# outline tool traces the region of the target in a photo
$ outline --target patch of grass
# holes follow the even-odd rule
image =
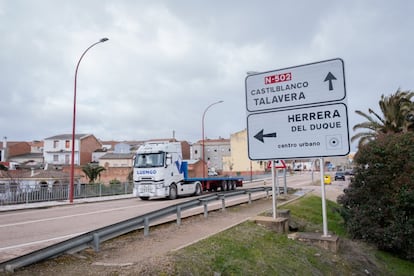
[[[170,254],[174,268],[174,275],[213,275],[217,273],[223,275],[353,275],[411,275],[414,270],[414,263],[402,260],[363,245],[346,239],[342,219],[336,211],[336,203],[328,201],[327,206],[329,229],[342,236],[343,248],[336,254],[317,247],[288,239],[286,234],[278,234],[252,222],[246,222],[176,252]],[[291,217],[307,221],[308,225],[322,229],[321,206],[321,198],[314,196],[308,196],[283,207],[291,210]]]
[[[285,206],[282,208],[290,210],[291,218],[294,220],[298,220],[302,222],[306,221],[309,229],[304,229],[305,231],[314,230],[323,231],[322,206],[322,202],[320,197],[312,195],[308,195],[297,201],[295,201]],[[333,233],[341,237],[346,237],[346,230],[344,226],[344,222],[342,217],[339,212],[339,205],[336,203],[326,199],[327,220],[328,224],[328,231]]]
[[[280,235],[266,229],[251,222],[246,222],[213,237],[181,250],[174,255],[176,270],[179,275],[213,275],[215,271],[225,275],[284,275],[288,273],[296,273],[300,271],[307,275],[323,274],[327,271],[322,258],[330,259],[329,254],[321,254],[320,249],[304,245],[288,239],[286,235]]]
[[[394,256],[389,253],[381,251],[376,251],[375,255],[381,262],[386,264],[387,268],[391,275],[412,276],[414,273],[414,262],[410,262],[399,258]]]

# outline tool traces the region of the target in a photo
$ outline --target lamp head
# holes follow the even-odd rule
[[[100,42],[105,42],[109,40],[109,39],[105,37],[105,38],[100,39],[99,43]]]

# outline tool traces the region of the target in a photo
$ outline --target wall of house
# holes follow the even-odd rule
[[[100,142],[92,135],[90,135],[85,138],[81,139],[80,154],[80,165],[84,165],[90,163],[92,160],[92,153],[96,150],[101,148],[102,146]]]
[[[54,164],[69,164],[71,156],[71,143],[72,143],[70,135],[65,135],[68,137],[59,137],[55,136],[44,140],[44,149],[43,154],[45,163]],[[75,140],[75,164],[77,164],[77,157],[76,152],[78,149],[78,144]],[[55,160],[55,155],[57,157]]]
[[[123,143],[119,143],[114,146],[114,151],[112,152],[117,153],[130,153],[131,151],[131,146],[129,144]]]
[[[205,159],[207,163],[209,168],[213,168],[217,171],[223,171],[223,157],[232,155],[231,150],[229,139],[206,139],[204,142]],[[197,143],[193,144],[192,149],[192,160],[202,159],[203,149],[202,144],[203,146],[203,141],[198,141]]]
[[[131,158],[129,159],[100,159],[99,161],[99,165],[106,168],[109,167],[127,167],[131,168],[133,163],[133,159]]]
[[[108,183],[112,180],[116,179],[122,182],[127,182],[128,180],[128,175],[131,173],[132,169],[131,167],[109,167],[105,169],[107,170],[101,172],[100,177],[100,182],[107,184]]]

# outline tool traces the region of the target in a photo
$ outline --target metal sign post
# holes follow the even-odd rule
[[[324,237],[328,237],[331,235],[328,235],[327,217],[326,210],[326,198],[325,193],[324,174],[324,158],[320,158],[320,167],[321,177],[320,175],[321,185],[322,203],[322,208],[323,226],[323,235]]]
[[[272,182],[272,203],[273,219],[276,219],[277,215],[277,205],[276,196],[277,198],[276,192],[275,185],[276,187],[275,175],[275,171],[274,160],[271,161]]]
[[[276,167],[276,184],[277,194],[279,197],[280,193],[279,180],[279,178],[278,169]]]

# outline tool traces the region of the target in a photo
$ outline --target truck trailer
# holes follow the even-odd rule
[[[204,191],[215,191],[219,190],[224,191],[233,190],[243,185],[243,178],[239,177],[217,176],[210,176],[206,177],[200,176],[195,176],[189,177],[188,161],[182,159],[182,148],[180,142],[150,142],[139,147],[134,157],[133,177],[134,183],[134,194],[143,200],[147,200],[151,198],[164,198],[175,199],[180,196],[199,195]]]

